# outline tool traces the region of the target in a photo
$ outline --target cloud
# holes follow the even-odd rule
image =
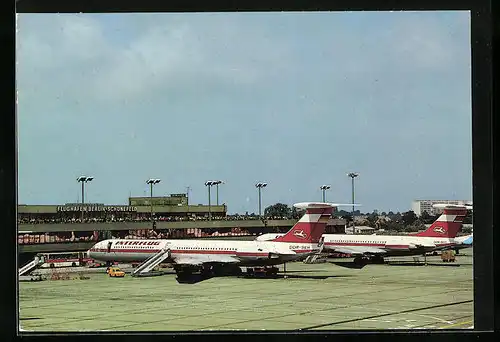
[[[335,34],[330,47],[326,52],[333,62],[330,71],[344,76],[346,80],[359,84],[362,78],[381,76],[387,77],[392,75],[402,80],[407,76],[433,72],[443,74],[456,71],[457,66],[462,66],[464,62],[470,61],[469,36],[469,12],[455,13],[450,18],[444,13],[429,13],[425,15],[420,12],[394,12],[392,13],[380,13],[374,14],[370,17],[372,21],[360,22],[358,30],[342,31],[342,34]],[[373,24],[378,16],[377,25],[376,30]]]
[[[48,74],[64,83],[65,92],[80,96],[86,95],[100,101],[132,100],[152,91],[174,89],[190,89],[193,85],[204,86],[206,90],[215,85],[224,85],[229,86],[254,84],[282,67],[284,53],[276,43],[271,41],[262,30],[241,30],[233,20],[213,22],[205,30],[201,24],[189,24],[176,20],[160,22],[147,26],[133,39],[126,44],[117,44],[113,35],[96,17],[70,16],[58,16],[53,17],[49,26],[41,30],[34,30],[24,21],[20,21],[20,35],[18,41],[18,49],[20,68],[25,74],[32,73],[29,85],[41,88]]]
[[[437,19],[412,13],[385,15],[388,20],[376,30],[371,30],[369,25],[364,25],[364,31],[333,31],[328,45],[316,45],[314,19],[304,26],[305,33],[295,32],[291,13],[276,21],[282,25],[259,25],[267,20],[249,20],[250,15],[192,14],[197,19],[189,20],[191,16],[153,15],[150,21],[140,21],[147,16],[138,16],[138,30],[132,34],[125,32],[127,20],[108,23],[110,19],[119,15],[49,15],[21,17],[18,26],[19,75],[24,77],[21,90],[25,92],[35,91],[46,97],[44,85],[48,76],[59,86],[59,92],[50,96],[69,98],[88,98],[106,103],[127,102],[140,100],[152,94],[171,93],[206,95],[218,87],[225,87],[226,91],[239,87],[269,86],[273,81],[284,80],[290,84],[302,76],[302,59],[319,54],[322,62],[330,60],[329,64],[323,63],[322,74],[344,77],[343,89],[361,90],[370,80],[390,77],[403,80],[400,73],[442,72],[452,70],[457,57],[465,55],[457,50],[457,42],[453,38],[458,25],[454,23],[447,26]],[[317,86],[324,93],[316,75],[311,75],[310,94]],[[297,45],[301,35],[309,34],[311,41],[306,45]],[[342,26],[335,19],[331,27]],[[313,19],[314,13],[303,16]],[[458,19],[469,18],[465,14]]]
[[[411,64],[417,69],[425,69],[440,72],[444,70],[450,70],[450,67],[454,66],[457,59],[468,58],[467,54],[459,53],[460,46],[465,46],[462,44],[458,44],[454,38],[458,33],[462,33],[463,27],[468,28],[468,25],[455,25],[468,18],[468,16],[465,12],[462,17],[459,16],[457,21],[453,23],[454,25],[441,22],[432,17],[417,16],[411,16],[405,20],[398,20],[394,33],[396,42],[394,51],[397,58]]]
[[[436,167],[442,170],[469,168],[457,154],[436,155],[433,146],[437,144],[470,154],[468,131],[470,127],[470,59],[468,15],[423,13],[390,13],[186,14],[102,14],[96,15],[24,14],[19,16],[17,44],[20,136],[20,192],[32,199],[60,195],[49,186],[62,187],[59,178],[87,171],[106,183],[102,202],[121,201],[124,183],[141,184],[146,169],[159,169],[170,188],[199,183],[199,204],[207,199],[202,184],[208,177],[220,177],[231,182],[224,190],[231,205],[249,208],[245,198],[254,191],[253,182],[260,178],[275,184],[265,197],[270,201],[286,191],[292,201],[318,197],[317,185],[341,178],[335,187],[335,197],[350,194],[349,183],[344,180],[346,170],[362,170],[365,188],[378,195],[382,207],[408,198],[417,190],[424,193],[437,187]],[[378,178],[387,175],[387,168],[393,173],[395,192],[406,183],[414,184],[396,197],[384,190],[389,182]],[[453,181],[469,191],[468,173],[463,177],[455,171]],[[54,170],[40,165],[61,165]],[[289,192],[290,184],[303,184]]]

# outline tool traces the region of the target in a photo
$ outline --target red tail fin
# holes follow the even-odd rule
[[[334,208],[331,204],[323,203],[301,203],[294,206],[307,210],[306,211],[303,217],[284,235],[277,238],[271,241],[282,242],[313,243],[318,243],[325,230],[327,223],[331,216]]]
[[[428,237],[455,238],[457,234],[462,227],[462,223],[467,213],[467,208],[458,208],[444,208],[443,213],[439,217],[426,231],[415,234],[415,236]]]

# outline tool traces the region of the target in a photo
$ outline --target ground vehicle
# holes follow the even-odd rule
[[[87,263],[87,267],[91,268],[95,268],[102,267],[106,266],[106,264],[101,262],[98,262],[94,260],[92,260]]]
[[[267,267],[260,266],[256,267],[251,267],[247,268],[247,275],[252,276],[276,276],[278,272],[278,268],[276,267]]]
[[[107,272],[110,277],[124,277],[125,275],[125,273],[118,267],[114,266],[107,268]]]
[[[84,266],[92,260],[87,257],[85,252],[58,252],[56,253],[39,253],[39,256],[42,256],[46,262],[40,267],[44,268],[67,267],[71,267]]]
[[[446,250],[441,253],[441,258],[443,262],[455,262],[455,254],[453,250]]]

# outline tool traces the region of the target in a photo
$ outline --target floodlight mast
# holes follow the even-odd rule
[[[155,185],[161,182],[161,179],[149,178],[145,183],[150,185],[150,215],[152,227],[152,229],[156,228],[154,226],[153,207],[153,185]]]
[[[218,181],[214,181],[216,186],[216,201],[218,207],[219,204],[219,184],[225,184],[225,182],[221,180],[216,180]]]
[[[325,203],[326,203],[325,191],[331,188],[330,187],[329,185],[322,185],[323,186],[320,186],[321,191],[322,189],[322,202]]]
[[[217,184],[217,181],[206,181],[205,184],[206,187],[207,185],[208,191],[209,209],[209,219],[210,221],[212,217],[211,210],[211,188],[212,186]]]
[[[261,189],[267,186],[267,183],[263,182],[259,182],[255,184],[255,187],[258,188],[259,202],[259,217],[262,218],[261,211]]]
[[[355,233],[354,230],[355,230],[354,213],[355,194],[354,182],[355,178],[359,176],[359,173],[355,172],[351,172],[346,175],[351,178],[352,184],[352,219],[353,233]]]
[[[81,221],[83,224],[84,216],[84,207],[85,187],[85,183],[92,181],[94,178],[95,177],[81,176],[77,178],[78,183],[79,182],[81,182],[82,188],[81,186],[82,192],[82,200],[81,217]]]

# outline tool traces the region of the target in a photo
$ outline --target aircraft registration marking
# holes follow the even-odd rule
[[[308,247],[309,246],[297,245],[291,245],[290,244],[289,249],[293,250],[300,249],[307,249]]]

